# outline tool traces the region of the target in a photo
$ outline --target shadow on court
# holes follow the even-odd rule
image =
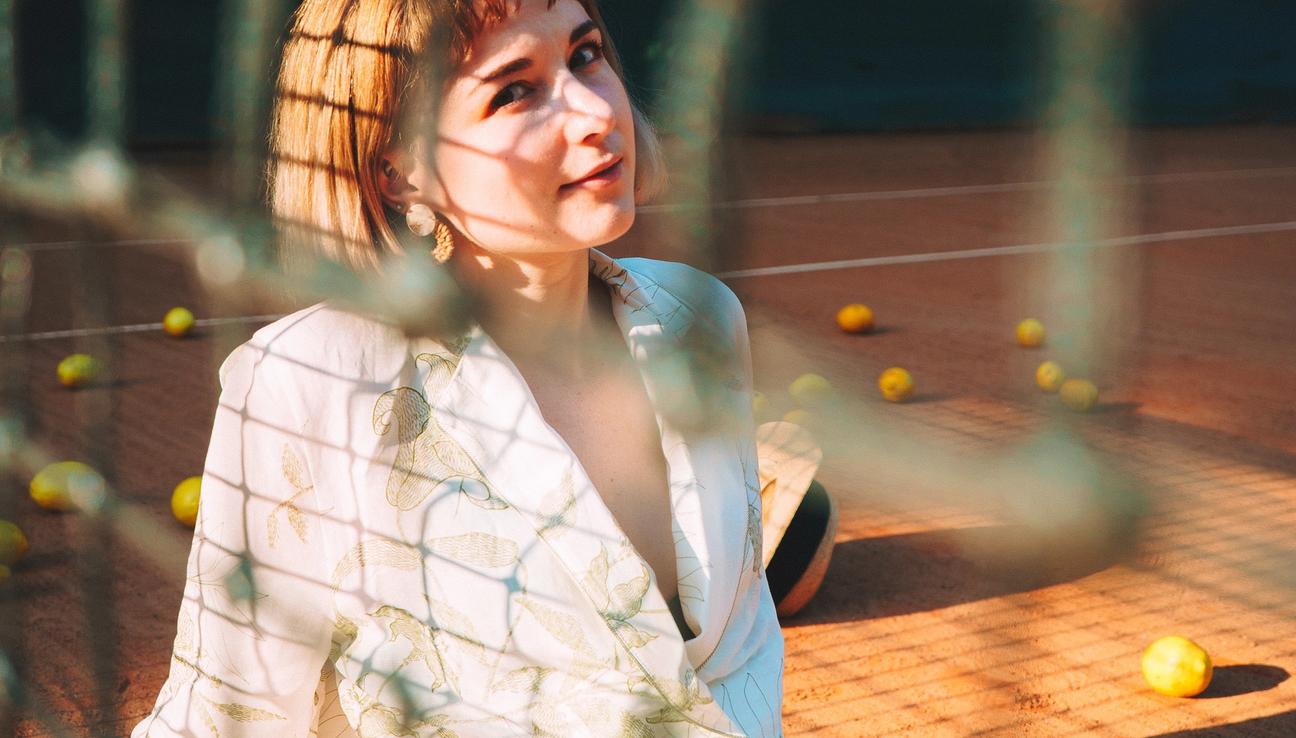
[[[1208,736],[1223,738],[1227,737],[1250,738],[1261,736],[1287,736],[1296,735],[1296,709],[1274,715],[1222,725],[1160,734],[1154,738],[1204,738]]]
[[[1112,538],[1095,545],[1078,545],[1056,532],[1046,533],[1019,525],[999,525],[892,535],[837,543],[822,587],[806,608],[786,624],[820,624],[886,617],[936,610],[956,605],[1020,593],[1080,579],[1126,560],[1130,552],[1132,536]]]
[[[1197,699],[1204,699],[1230,697],[1273,689],[1290,678],[1290,674],[1283,668],[1264,664],[1246,664],[1242,665],[1219,666],[1215,667],[1210,685]],[[1291,723],[1291,729],[1286,735],[1296,735],[1296,723]]]

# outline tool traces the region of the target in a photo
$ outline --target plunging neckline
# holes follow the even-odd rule
[[[679,454],[677,460],[681,467],[677,469],[669,453],[666,427],[662,414],[653,399],[649,377],[634,352],[627,329],[609,302],[609,309],[650,403],[656,424],[659,445],[666,471],[665,479],[668,490],[668,512],[675,562],[675,595],[668,600],[661,589],[657,572],[631,542],[577,455],[562,435],[548,422],[528,381],[517,366],[480,324],[476,324],[469,342],[483,341],[488,343],[515,380],[524,390],[525,402],[544,428],[569,459],[578,481],[587,484],[620,538],[642,566],[651,573],[649,585],[666,607],[682,641],[688,645],[701,636],[702,632],[695,632],[687,619],[688,614],[681,593],[686,586],[683,580],[688,576],[681,570],[681,542],[692,554],[692,548],[676,515],[681,490],[674,480],[678,478],[696,483],[688,452]],[[591,275],[608,290],[609,301],[626,298],[619,286],[595,273],[591,261]],[[703,619],[693,612],[696,621],[701,625]]]

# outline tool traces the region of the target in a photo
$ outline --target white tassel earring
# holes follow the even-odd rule
[[[451,258],[454,248],[454,239],[453,234],[447,223],[425,204],[412,204],[405,213],[407,225],[412,232],[420,237],[434,236],[435,245],[431,253],[434,259],[440,263],[444,263]]]

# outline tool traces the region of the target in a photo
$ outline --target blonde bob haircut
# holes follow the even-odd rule
[[[271,123],[267,172],[269,202],[281,235],[281,258],[287,266],[312,252],[363,273],[377,269],[382,254],[402,252],[395,228],[404,226],[398,214],[384,206],[377,184],[381,155],[400,139],[398,131],[409,106],[420,93],[436,104],[438,68],[453,69],[463,62],[477,34],[514,12],[520,0],[305,0],[296,12],[284,47]],[[647,118],[632,103],[636,152],[635,202],[647,201],[661,189],[664,171],[660,144]],[[595,0],[578,0],[602,33],[606,57],[624,84],[623,72]]]

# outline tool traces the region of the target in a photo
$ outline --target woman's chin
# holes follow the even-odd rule
[[[587,237],[583,239],[591,247],[601,246],[621,238],[630,230],[634,223],[636,215],[636,210],[632,200],[625,203],[619,203],[614,207],[610,205],[600,209],[599,213],[589,221]]]

